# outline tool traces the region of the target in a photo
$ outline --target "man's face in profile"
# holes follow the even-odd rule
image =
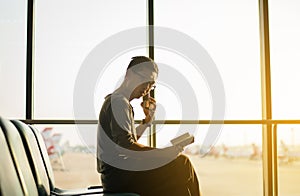
[[[133,92],[137,93],[136,94],[137,98],[141,98],[139,97],[144,96],[148,94],[153,86],[154,86],[155,82],[153,81],[149,82],[146,82],[139,85],[135,88]]]

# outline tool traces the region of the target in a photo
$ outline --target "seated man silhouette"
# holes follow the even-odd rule
[[[156,107],[154,98],[145,99],[141,104],[146,117],[139,126],[135,127],[134,120],[134,112],[130,102],[131,101],[147,95],[154,84],[158,74],[158,68],[156,64],[152,59],[142,56],[133,57],[127,69],[123,83],[113,93],[106,96],[100,112],[99,118],[97,138],[97,167],[98,171],[101,175],[102,184],[106,192],[129,192],[136,193],[142,196],[164,196],[168,195],[177,196],[200,196],[198,179],[189,158],[179,153],[183,150],[181,146],[172,146],[160,149],[142,145],[138,141],[139,138],[147,128],[151,125]]]

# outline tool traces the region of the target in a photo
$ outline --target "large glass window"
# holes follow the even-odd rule
[[[300,61],[299,57],[300,49],[300,40],[299,36],[300,32],[300,25],[298,21],[300,17],[300,2],[295,0],[287,2],[276,0],[269,1],[270,35],[271,66],[272,76],[272,94],[273,116],[274,119],[299,119],[300,115],[299,111],[300,105],[300,92],[298,86],[300,82],[299,72],[300,74]]]
[[[93,49],[109,37],[124,30],[147,25],[147,1],[134,0],[130,1],[78,0],[60,1],[56,0],[46,1],[36,0],[35,5],[34,76],[33,119],[74,119],[73,108],[74,85],[84,62]],[[156,27],[168,27],[185,34],[203,47],[215,64],[224,85],[225,96],[216,98],[226,100],[226,110],[224,119],[237,120],[261,119],[261,87],[258,2],[249,0],[218,0],[204,1],[188,0],[184,3],[178,0],[154,1],[154,21]],[[170,145],[170,140],[182,133],[189,132],[195,136],[195,142],[184,149],[184,153],[191,158],[201,183],[201,189],[204,195],[261,195],[263,190],[261,150],[262,142],[261,125],[225,125],[217,138],[211,142],[211,150],[205,157],[199,156],[200,148],[204,144],[210,125],[186,124],[155,124],[157,148]],[[155,60],[160,68],[155,95],[157,102],[156,120],[193,120],[212,119],[213,105],[212,89],[203,70],[184,54],[170,48],[155,46]],[[279,0],[271,0],[269,4],[271,64],[272,98],[273,119],[299,119],[300,93],[296,90],[300,81],[299,77],[300,29],[299,21],[300,15],[300,2],[292,0],[287,3]],[[0,100],[1,116],[13,119],[17,118],[25,119],[26,49],[26,33],[27,4],[25,0],[0,1],[0,85],[1,93]],[[96,170],[96,125],[55,125],[35,125],[43,134],[53,168],[57,187],[66,189],[84,187],[101,184],[99,175]],[[300,192],[296,185],[299,180],[300,129],[298,125],[278,125],[278,186],[280,195],[294,195]],[[144,47],[130,48],[115,55],[103,68],[97,79],[92,101],[95,115],[92,119],[97,117],[105,96],[115,90],[122,81],[131,56],[143,55],[148,56],[148,48]],[[139,120],[144,117],[140,104],[141,100],[133,100],[132,104],[135,111],[135,119]],[[149,132],[146,132],[138,142],[148,144]],[[149,34],[145,31],[144,40],[146,46]],[[153,40],[157,44],[157,33]],[[200,52],[191,48],[192,53]],[[90,115],[82,118],[90,120]]]
[[[8,118],[25,118],[25,80],[26,50],[26,24],[27,6],[26,1],[15,0],[13,1],[0,1],[0,73],[0,85],[1,93],[0,100],[1,116]]]
[[[35,67],[35,77],[34,81],[35,87],[34,106],[34,114],[36,119],[69,119],[73,118],[73,98],[74,86],[77,75],[84,61],[88,55],[97,45],[110,36],[126,29],[146,25],[146,1],[135,0],[130,2],[124,1],[91,1],[87,2],[82,0],[62,1],[36,1],[36,38]],[[119,63],[111,62],[110,67],[116,66],[110,75],[116,75],[120,76],[124,73],[132,55],[146,55],[146,47],[143,52],[139,51],[126,53],[129,58]],[[117,85],[110,80],[105,82],[105,88],[111,89]],[[119,77],[112,77],[118,81]],[[147,39],[145,34],[145,44]],[[107,46],[111,48],[117,46]]]
[[[208,52],[215,63],[223,81],[226,96],[218,99],[226,99],[226,114],[225,119],[261,119],[260,75],[259,36],[258,3],[255,1],[245,0],[241,1],[237,0],[231,0],[225,1],[221,0],[203,1],[190,0],[185,3],[176,0],[154,1],[154,7],[155,25],[172,28],[186,34],[198,42]],[[165,48],[160,50],[155,50],[155,60],[159,63],[164,63],[181,73],[193,89],[198,103],[198,108],[194,105],[194,109],[199,111],[200,119],[209,119],[211,118],[211,106],[212,100],[210,90],[214,90],[206,83],[207,75],[201,75],[201,72],[194,70],[195,66],[185,58],[185,54],[178,54]],[[167,118],[182,119],[182,113],[178,111],[176,104],[176,98],[166,96],[162,100],[167,108],[174,108],[173,112],[168,113]],[[178,94],[181,92],[175,92],[183,99],[191,95],[187,93],[185,94]],[[157,92],[157,96],[162,92],[158,87]],[[193,116],[189,119],[199,119],[197,116]],[[190,51],[193,52],[201,52],[199,51]],[[180,88],[184,88],[183,84]]]

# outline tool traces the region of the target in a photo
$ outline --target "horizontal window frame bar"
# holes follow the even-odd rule
[[[167,124],[171,125],[182,124],[259,124],[263,125],[274,124],[300,124],[300,120],[155,120],[154,119],[153,124]],[[28,120],[19,120],[27,124],[98,124],[98,120],[69,120],[64,119],[60,120],[56,119],[49,120],[51,119],[39,119],[33,120],[26,119]],[[141,123],[141,120],[136,120],[135,123],[137,124]]]

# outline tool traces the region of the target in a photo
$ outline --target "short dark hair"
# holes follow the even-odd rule
[[[133,56],[127,68],[127,70],[128,70],[134,66],[138,64],[140,64],[146,62],[150,62],[154,61],[150,58],[145,56],[135,56],[134,58]]]
[[[138,66],[135,65],[140,65],[141,65],[145,63],[145,67],[147,65],[151,65],[152,66],[148,66],[145,68],[151,69],[157,73],[158,73],[158,68],[156,64],[151,58],[144,56],[135,56],[134,58],[133,56],[127,68],[127,71],[132,68],[135,69],[136,69],[136,71],[140,70],[139,67],[143,67],[144,68],[143,66]],[[133,67],[135,66],[136,66],[137,67]],[[149,61],[149,64],[148,63]]]

